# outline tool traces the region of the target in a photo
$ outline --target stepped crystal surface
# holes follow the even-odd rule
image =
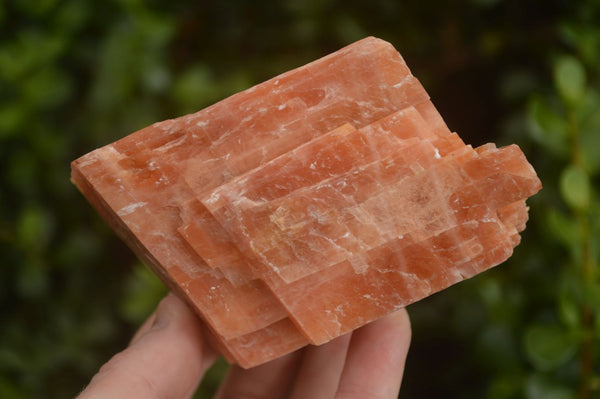
[[[368,37],[327,56],[230,97],[196,113],[152,125],[80,158],[72,163],[72,180],[108,223],[150,267],[202,317],[214,343],[229,361],[247,368],[258,365],[310,344],[321,344],[507,260],[518,243],[528,217],[526,199],[540,190],[542,184],[516,144],[498,149],[492,143],[474,149],[449,130],[417,79],[413,76],[399,53],[388,42]]]

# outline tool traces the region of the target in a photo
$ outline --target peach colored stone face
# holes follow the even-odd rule
[[[498,149],[490,144],[474,149],[450,132],[417,79],[413,77],[401,56],[390,44],[375,38],[366,38],[312,63],[286,73],[190,115],[155,124],[81,157],[72,163],[72,180],[112,227],[159,276],[195,308],[228,361],[250,368],[311,343],[319,345],[508,259],[528,218],[525,200],[542,188],[539,180],[517,145]]]

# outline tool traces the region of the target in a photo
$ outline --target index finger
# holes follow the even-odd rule
[[[341,399],[377,398],[386,399],[397,398],[399,391],[404,370],[404,365],[410,344],[411,336],[410,322],[406,309],[397,312],[384,317],[353,332],[350,343],[345,365],[341,376],[336,398]]]
[[[169,295],[159,303],[153,324],[147,331],[136,337],[130,346],[110,359],[99,371],[78,399],[103,398],[184,398],[192,396],[204,374],[216,358],[215,352],[206,344],[202,334],[202,328],[200,320],[182,301],[173,295]]]

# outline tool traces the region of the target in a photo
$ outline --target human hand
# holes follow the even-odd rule
[[[289,398],[294,399],[345,398],[396,398],[399,390],[411,336],[410,323],[406,311],[402,310],[385,317],[321,346],[309,346],[263,365],[246,370],[236,366],[231,367],[216,396],[217,399],[238,398]],[[216,351],[210,347],[202,335],[201,320],[179,299],[171,294],[162,300],[157,309],[141,327],[125,350],[117,354],[102,367],[77,399],[108,398],[172,398],[176,399],[192,397],[206,371],[218,357]]]

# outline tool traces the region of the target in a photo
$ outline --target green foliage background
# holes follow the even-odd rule
[[[438,0],[434,1],[350,0],[221,1],[61,0],[11,0],[0,2],[0,398],[73,397],[111,354],[124,347],[135,329],[166,292],[162,285],[121,243],[69,182],[69,162],[82,154],[154,122],[192,112],[268,78],[319,57],[370,34],[393,42],[425,85],[450,127],[475,146],[488,141],[520,144],[545,183],[543,191],[531,200],[530,224],[513,258],[502,266],[409,307],[415,334],[400,398],[506,398],[551,399],[600,397],[600,289],[598,266],[600,247],[600,202],[597,189],[600,178],[600,0]],[[227,367],[220,361],[196,396],[209,397]]]

